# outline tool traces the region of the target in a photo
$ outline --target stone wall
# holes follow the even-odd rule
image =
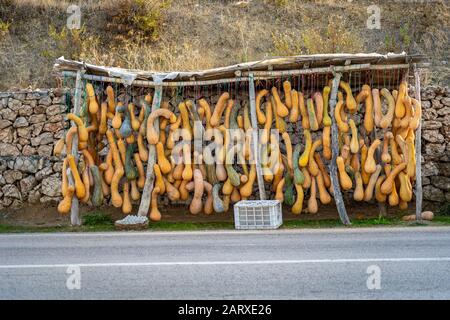
[[[64,92],[58,89],[45,91],[28,91],[9,93],[0,93],[0,209],[8,207],[16,208],[27,203],[32,204],[58,201],[60,193],[60,175],[62,163],[60,159],[51,156],[54,143],[64,135],[67,124],[64,120],[64,114],[66,110]]]
[[[51,156],[54,143],[63,136],[68,124],[63,120],[66,109],[64,92],[55,89],[44,91],[29,91],[10,93],[0,93],[0,210],[9,207],[17,208],[23,205],[39,203],[54,203],[60,199],[61,159]],[[422,90],[423,122],[422,142],[423,164],[423,182],[424,200],[434,203],[450,202],[450,88],[434,87],[427,87]]]

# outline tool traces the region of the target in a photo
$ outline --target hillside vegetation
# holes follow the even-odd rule
[[[272,56],[336,52],[397,52],[424,53],[429,56],[432,67],[429,79],[436,83],[448,84],[450,80],[449,56],[450,18],[449,2],[444,0],[424,1],[378,1],[381,11],[381,30],[366,29],[366,22],[369,16],[366,8],[374,2],[362,0],[248,0],[244,1],[212,0],[93,0],[78,1],[56,0],[0,0],[0,90],[28,87],[47,87],[55,85],[52,69],[55,58],[62,56],[98,64],[150,70],[188,70],[209,68]],[[68,30],[65,24],[69,15],[66,11],[70,4],[78,4],[81,8],[82,29],[78,30]]]

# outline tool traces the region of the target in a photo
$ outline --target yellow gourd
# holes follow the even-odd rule
[[[412,200],[412,188],[409,177],[403,172],[400,172],[398,176],[399,178],[400,185],[399,192],[399,198],[405,202],[408,202]]]
[[[373,104],[373,98],[372,96],[370,87],[367,85],[363,85],[362,89],[366,92],[367,92],[367,96],[365,99],[365,108],[364,123],[364,127],[366,131],[366,135],[372,132],[374,128]]]
[[[341,186],[345,191],[350,190],[352,187],[352,181],[350,177],[348,175],[345,169],[345,165],[344,160],[341,156],[338,156],[336,159],[336,163],[338,168],[339,174],[339,178]]]
[[[187,201],[189,197],[189,192],[186,187],[186,186],[189,182],[190,181],[183,180],[182,181],[178,189],[178,190],[180,194],[180,200]]]
[[[294,204],[291,209],[291,212],[294,214],[301,214],[303,206],[304,193],[303,190],[302,185],[298,184],[295,184],[295,187],[297,195],[296,200]]]
[[[62,177],[61,186],[61,193],[63,197],[65,197],[67,193],[68,186],[67,167],[67,165],[68,161],[66,157],[63,161],[62,167],[62,171],[61,173]]]
[[[270,97],[271,103],[271,105],[273,109],[273,115],[275,122],[275,127],[279,132],[280,133],[284,133],[286,130],[286,124],[282,117],[279,116],[277,112],[276,105],[276,103],[273,97],[273,96]]]
[[[408,128],[413,114],[412,99],[408,95],[403,99],[403,103],[405,108],[405,114],[403,118],[401,119],[400,120],[399,126],[402,128]]]
[[[353,199],[356,201],[362,201],[364,198],[364,190],[363,183],[361,175],[359,171],[356,171],[355,174],[355,187],[353,195]]]
[[[394,98],[389,91],[385,88],[383,88],[380,93],[387,101],[388,105],[388,110],[386,114],[381,118],[379,126],[384,129],[388,128],[391,124],[394,116],[395,110],[395,102]],[[380,110],[381,108],[381,103],[380,105]]]
[[[114,172],[113,176],[111,180],[111,199],[113,206],[118,208],[122,206],[122,198],[120,194],[118,189],[120,180],[124,174],[124,170],[122,162],[119,153],[112,131],[107,130],[106,134],[114,163]]]
[[[317,184],[319,195],[320,202],[325,205],[330,203],[332,199],[325,186],[323,176],[321,172],[320,171],[316,177],[315,177]]]
[[[301,117],[302,127],[305,131],[305,129],[310,129],[309,118],[308,113],[306,109],[304,98],[304,96],[302,92],[300,92],[298,93],[299,99],[299,106]]]
[[[323,120],[322,120],[324,127],[329,127],[332,125],[332,121],[330,116],[329,115],[328,111],[329,103],[329,97],[331,89],[329,86],[325,86],[323,89]]]
[[[393,184],[392,188],[392,192],[388,195],[388,202],[390,206],[395,206],[399,204],[399,198],[396,187],[395,182],[394,180],[392,183]]]
[[[89,201],[90,195],[90,183],[89,172],[89,168],[86,164],[81,176],[83,184],[85,189],[85,195],[82,199],[78,199],[83,203],[87,203]]]
[[[164,174],[168,174],[172,169],[171,163],[170,162],[166,157],[164,153],[164,147],[162,143],[160,142],[159,141],[156,145],[157,161],[157,162],[161,169],[161,172]]]
[[[354,154],[358,153],[359,149],[359,144],[357,130],[355,123],[353,119],[351,119],[350,118],[349,123],[351,130],[351,136],[350,147],[350,151]]]
[[[225,195],[231,195],[232,192],[234,187],[231,183],[230,179],[228,177],[227,179],[223,185],[222,189],[222,193]]]
[[[258,124],[264,125],[266,122],[266,117],[264,113],[262,112],[260,107],[262,98],[266,96],[270,92],[266,89],[262,89],[264,90],[259,91],[256,96],[256,102],[255,106]]]
[[[111,149],[109,149],[105,160],[105,163],[107,167],[104,172],[105,182],[109,185],[110,185],[114,174],[113,159]]]
[[[218,102],[217,102],[212,115],[210,121],[211,126],[214,127],[218,126],[224,110],[226,106],[226,103],[229,98],[229,92],[225,92],[219,97]]]
[[[305,148],[302,154],[299,159],[299,165],[300,167],[304,167],[308,164],[309,160],[309,157],[312,145],[312,141],[310,131],[306,129],[304,129],[305,144]]]
[[[123,185],[123,198],[122,211],[124,214],[128,214],[131,213],[132,209],[131,201],[130,196],[129,188],[129,183],[127,180]]]
[[[58,205],[57,209],[60,214],[67,214],[70,212],[72,203],[73,196],[75,191],[75,187],[70,185],[70,186],[67,187],[66,193],[63,198]]]
[[[251,196],[253,191],[253,187],[256,177],[256,168],[255,164],[252,164],[250,169],[249,176],[247,182],[240,187],[240,195],[243,197],[249,197]]]
[[[78,138],[80,142],[87,142],[89,138],[89,135],[87,130],[81,119],[77,116],[72,113],[70,113],[67,115],[67,119],[74,122],[76,124],[77,128]],[[70,152],[69,149],[68,152]]]
[[[130,103],[128,105],[128,111],[130,116],[131,124],[132,129],[138,132],[140,128],[140,123],[138,119],[136,117],[135,112],[135,108],[134,104]]]
[[[159,195],[160,191],[158,187],[156,187],[152,190],[151,199],[151,209],[149,217],[151,221],[160,221],[161,219],[161,214],[159,210],[158,211],[158,206],[157,202],[158,198],[158,193]]]
[[[390,155],[388,147],[389,147],[389,142],[393,137],[392,133],[388,131],[384,134],[382,153],[381,156],[382,163],[383,161],[385,164],[389,164],[391,161],[391,155]]]
[[[68,155],[67,158],[68,164],[70,168],[74,180],[75,186],[75,193],[78,199],[83,199],[86,193],[86,191],[83,183],[79,174],[77,166],[75,162],[75,159],[73,155]]]
[[[416,167],[415,150],[414,141],[413,137],[410,136],[406,138],[406,142],[408,149],[408,156],[406,172],[408,177],[412,179],[414,179],[416,174]]]
[[[311,176],[306,167],[302,167],[301,170],[304,177],[304,180],[302,184],[303,189],[307,189],[310,188],[311,184]]]
[[[322,122],[323,118],[324,108],[324,104],[322,96],[320,92],[316,92],[313,97],[316,108],[316,112],[315,113],[318,126],[320,126]]]
[[[380,164],[376,165],[376,169],[375,171],[371,176],[369,182],[366,187],[364,194],[364,200],[367,202],[371,200],[373,196],[373,194],[374,188],[382,168]]]
[[[382,142],[378,139],[375,139],[369,148],[367,153],[367,157],[365,161],[364,167],[364,171],[370,174],[374,173],[376,170],[376,164],[374,156],[374,154],[376,150],[381,143]]]
[[[331,145],[331,126],[326,126],[323,128],[322,135],[323,155],[325,159],[330,160],[331,160],[332,156]]]
[[[157,130],[154,126],[154,120],[159,117],[163,117],[169,120],[171,124],[176,122],[177,121],[177,117],[170,110],[166,109],[158,109],[153,111],[152,111],[148,117],[147,124],[146,135],[147,133],[147,140],[149,144],[157,144],[159,139],[159,135]]]
[[[165,183],[161,172],[160,167],[158,164],[154,164],[153,167],[153,169],[155,177],[155,187],[158,187],[160,191],[160,194],[164,194],[166,190],[165,189]]]
[[[292,102],[292,107],[290,113],[289,120],[291,123],[295,123],[298,121],[299,113],[299,97],[298,93],[294,88],[291,92]]]
[[[406,81],[402,81],[399,87],[398,95],[396,100],[395,111],[395,116],[400,119],[404,117],[406,112],[405,106],[404,103],[404,98],[406,97],[407,93],[407,83]]]
[[[390,146],[392,158],[392,163],[395,165],[397,165],[404,161],[403,160],[400,154],[398,153],[397,144],[394,138],[391,138],[390,141]]]
[[[282,135],[286,148],[286,154],[288,166],[291,171],[293,170],[293,164],[292,155],[293,149],[292,151],[292,146],[289,134],[286,132],[285,131]]]
[[[212,114],[211,113],[211,109],[208,103],[205,99],[201,98],[203,99],[198,100],[198,103],[200,107],[204,109],[205,113],[205,120],[206,128],[208,129],[212,128],[210,121],[211,119]]]
[[[287,80],[283,82],[283,87],[285,99],[285,104],[288,109],[291,109],[292,107],[291,84],[288,80]]]
[[[195,169],[193,174],[194,182],[194,193],[193,198],[189,207],[191,214],[197,214],[201,212],[202,208],[202,201],[201,201],[204,190],[204,183],[202,174],[200,170],[199,169]]]
[[[114,116],[112,120],[111,124],[114,129],[118,129],[121,127],[122,123],[122,119],[121,112],[119,112],[119,108],[120,110],[123,105],[122,102],[118,102],[116,108],[116,109],[114,112]]]
[[[289,110],[282,102],[280,98],[276,87],[272,87],[271,91],[273,99],[274,99],[275,103],[275,107],[276,113],[279,117],[283,118],[289,115]]]
[[[107,98],[108,112],[113,113],[114,115],[115,111],[115,103],[114,90],[111,86],[107,86],[106,90]]]
[[[86,85],[86,90],[88,101],[89,109],[89,113],[94,114],[96,114],[97,113],[99,108],[98,104],[96,100],[95,92],[93,87],[92,84],[88,83]]]
[[[55,145],[53,150],[53,154],[58,157],[60,156],[64,148],[65,144],[65,139],[64,137],[60,139],[59,139],[57,143]]]
[[[204,190],[206,191],[207,196],[204,204],[203,211],[204,213],[208,215],[213,213],[214,211],[213,201],[214,201],[212,193],[212,185],[206,181],[203,181],[204,186]]]
[[[140,193],[138,189],[137,182],[136,180],[131,180],[130,183],[130,195],[132,200],[135,201],[139,200],[140,198]]]
[[[349,127],[347,123],[345,122],[341,116],[341,110],[343,109],[344,103],[342,100],[338,101],[335,107],[334,114],[335,114],[335,118],[338,128],[340,132],[346,133],[349,131]]]
[[[310,196],[308,200],[308,213],[313,214],[317,213],[318,211],[318,205],[316,197],[317,190],[316,187],[316,181],[314,177],[312,177],[311,180]]]
[[[319,139],[315,141],[314,142],[311,147],[309,155],[308,164],[308,170],[312,176],[316,177],[319,173],[319,169],[317,164],[314,158],[314,153],[315,153],[317,148],[322,145],[322,140]]]
[[[137,143],[139,156],[142,162],[147,162],[148,160],[148,150],[145,145],[143,136],[139,134],[137,137]]]
[[[406,163],[400,163],[390,172],[385,180],[381,186],[380,191],[384,194],[389,194],[393,191],[393,187],[395,184],[394,180],[397,175],[406,168]]]
[[[329,175],[322,161],[319,153],[317,152],[314,153],[314,158],[322,174],[324,182],[325,187],[329,188],[331,184],[331,180]]]
[[[315,111],[314,106],[313,100],[310,98],[308,99],[307,100],[307,109],[309,121],[310,130],[315,131],[317,131],[319,128],[319,124],[316,115]]]
[[[345,91],[346,95],[346,106],[350,113],[355,113],[357,110],[357,105],[356,101],[353,96],[352,93],[351,89],[349,84],[341,80],[339,86]]]
[[[279,182],[276,187],[275,194],[274,200],[275,199],[280,201],[280,203],[283,203],[284,199],[283,189],[285,182],[285,178],[282,178]]]
[[[374,115],[374,122],[377,127],[380,127],[380,122],[383,116],[382,111],[380,94],[378,89],[372,89],[372,96]]]

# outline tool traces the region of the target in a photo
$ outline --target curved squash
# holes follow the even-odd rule
[[[286,173],[285,180],[285,187],[284,198],[285,204],[291,206],[294,204],[295,200],[294,188],[291,174],[288,170]]]
[[[283,87],[285,100],[285,104],[288,109],[290,109],[292,108],[292,104],[291,87],[291,83],[287,80],[283,82]]]
[[[296,194],[297,192],[297,197],[295,202],[291,209],[291,212],[294,214],[301,214],[303,206],[304,192],[301,184],[295,184]]]
[[[155,176],[155,180],[154,185],[159,188],[160,192],[161,195],[165,193],[166,190],[165,185],[164,179],[163,179],[160,167],[158,164],[154,164],[153,167],[154,174]]]
[[[161,219],[161,214],[159,210],[158,209],[158,205],[157,201],[158,199],[158,195],[160,192],[159,188],[157,187],[156,187],[152,190],[151,197],[151,208],[149,218],[153,221],[160,221]]]
[[[332,125],[332,121],[330,116],[329,115],[328,111],[329,105],[329,97],[331,90],[332,89],[328,86],[325,86],[323,89],[323,120],[322,120],[324,127],[329,127]]]
[[[380,122],[383,116],[382,111],[381,101],[380,94],[378,89],[372,89],[373,111],[374,109],[374,122],[377,127],[380,127]]]
[[[212,185],[206,181],[203,181],[204,187],[204,189],[206,193],[206,198],[203,209],[204,213],[208,215],[213,213],[214,209],[213,202],[212,189]]]
[[[294,183],[297,184],[301,185],[304,181],[304,176],[299,166],[299,161],[301,149],[301,144],[297,144],[294,149],[293,154],[293,169],[294,179]]]
[[[305,138],[305,148],[301,156],[300,157],[298,162],[300,167],[304,167],[308,164],[309,160],[309,157],[312,146],[312,141],[310,131],[306,129],[305,128],[303,133]]]
[[[113,134],[111,130],[107,130],[106,134],[114,163],[114,167],[115,171],[111,180],[111,199],[113,206],[118,208],[122,206],[122,198],[118,190],[120,180],[124,174],[124,171],[122,163],[116,143]]]
[[[89,113],[94,114],[96,114],[97,113],[99,108],[98,104],[96,100],[95,92],[92,84],[91,83],[87,83],[86,86],[86,92],[88,100],[89,109]]]
[[[114,90],[109,84],[106,89],[107,100],[108,112],[113,113],[115,113],[115,109],[116,105],[115,104],[115,99]]]
[[[86,192],[85,191],[85,195],[82,199],[78,199],[83,203],[87,203],[89,201],[90,195],[90,177],[89,179],[90,174],[89,170],[89,166],[87,164],[84,166],[84,170],[82,170],[81,178]]]
[[[406,138],[406,142],[408,150],[408,155],[406,172],[408,177],[411,179],[414,179],[416,175],[416,167],[415,150],[414,141],[413,137],[410,136]]]
[[[220,213],[225,212],[225,207],[223,202],[219,195],[219,192],[221,188],[221,184],[219,183],[218,183],[213,186],[212,191],[213,203],[213,207],[215,212]]]
[[[363,183],[361,175],[359,171],[355,171],[355,187],[353,195],[353,199],[356,201],[362,201],[364,198],[364,192]]]
[[[292,155],[293,157],[293,153],[292,146],[289,134],[286,132],[285,131],[282,135],[286,148],[286,154],[288,166],[291,171],[294,169]]]
[[[324,104],[322,96],[320,92],[316,92],[313,97],[316,108],[316,112],[315,113],[318,126],[320,126],[322,122],[323,118],[324,108]]]
[[[153,144],[153,145],[157,144],[159,139],[159,135],[157,130],[154,126],[154,120],[159,117],[163,117],[169,120],[171,124],[176,122],[177,121],[177,117],[170,110],[166,109],[159,109],[152,111],[148,117],[147,124],[146,123],[147,129],[146,127],[147,140],[149,144]]]
[[[314,153],[314,158],[323,177],[325,187],[328,188],[331,186],[331,180],[329,175],[326,169],[324,164],[321,159],[320,154],[317,152]]]
[[[317,213],[318,211],[318,205],[316,197],[317,190],[316,187],[316,182],[315,177],[312,177],[311,180],[310,196],[308,200],[308,213],[313,214]]]
[[[399,200],[400,200],[398,195],[396,186],[395,185],[395,181],[393,181],[393,184],[392,191],[388,196],[388,202],[390,206],[395,206],[399,204]]]
[[[394,138],[391,138],[390,141],[390,146],[392,157],[392,163],[395,165],[397,165],[403,162],[403,159],[399,153],[398,154],[397,144]]]
[[[65,197],[67,193],[68,186],[67,167],[68,161],[66,157],[63,161],[62,167],[62,171],[61,173],[62,177],[61,186],[61,193],[63,197]]]
[[[302,127],[305,131],[305,129],[310,129],[309,116],[305,105],[304,96],[302,92],[300,92],[298,93],[299,99],[299,111],[300,109]]]
[[[359,149],[359,143],[357,129],[355,123],[353,119],[351,119],[350,118],[349,123],[351,130],[351,136],[350,147],[350,151],[354,154],[358,153]]]
[[[130,188],[129,183],[127,180],[123,185],[123,197],[122,212],[125,214],[127,214],[131,213],[132,210],[132,206],[130,196]]]
[[[212,115],[210,121],[211,126],[214,127],[218,126],[224,110],[226,106],[226,103],[229,98],[229,94],[228,92],[224,92],[219,98],[217,102]]]
[[[284,133],[286,130],[286,124],[282,117],[281,117],[277,114],[276,103],[272,95],[271,97],[270,95],[271,105],[273,109],[273,114],[275,122],[275,127],[279,132],[280,133]]]
[[[332,156],[331,143],[331,126],[325,126],[323,129],[322,135],[323,155],[325,159],[330,160],[331,160]]]
[[[341,156],[338,156],[336,160],[336,163],[338,168],[339,174],[339,178],[341,186],[345,191],[350,190],[352,187],[352,181],[350,177],[348,175],[345,169],[345,165],[344,160]]]
[[[146,146],[145,145],[143,136],[139,134],[137,137],[137,144],[138,148],[139,156],[142,162],[147,162],[148,160],[148,150]]]
[[[412,99],[407,94],[403,100],[403,102],[405,109],[405,116],[401,119],[400,120],[399,126],[402,128],[408,128],[409,126],[409,124],[413,114]]]
[[[391,132],[388,131],[384,133],[383,146],[381,157],[382,162],[386,163],[384,164],[389,164],[391,161],[391,155],[390,155],[388,147],[389,147],[389,143],[390,139],[393,139],[393,136]]]
[[[168,174],[172,169],[171,163],[170,162],[166,157],[164,153],[164,147],[162,143],[160,142],[159,141],[156,145],[157,161],[157,162],[161,169],[161,172],[164,174]]]
[[[289,121],[292,123],[296,123],[298,121],[299,115],[299,97],[298,93],[294,88],[291,92],[292,102],[292,106],[289,117]]]
[[[277,185],[276,186],[275,194],[274,199],[280,201],[280,203],[283,203],[284,199],[283,187],[284,187],[285,182],[285,178],[281,178],[281,179]]]
[[[321,203],[325,205],[330,203],[332,199],[325,186],[323,176],[321,172],[320,171],[316,177],[315,176],[319,193],[319,198]]]
[[[364,171],[370,174],[374,173],[376,170],[376,164],[374,156],[374,154],[376,150],[381,143],[382,142],[378,139],[375,139],[369,148],[367,153],[367,157],[365,161],[364,167]]]
[[[307,189],[310,188],[311,184],[311,176],[306,167],[302,167],[301,170],[304,177],[304,180],[302,184],[303,189]]]
[[[133,103],[129,103],[128,106],[128,113],[130,117],[131,122],[131,126],[134,131],[139,131],[140,127],[140,123],[135,114],[135,107]]]
[[[268,90],[264,89],[263,89],[257,93],[256,97],[255,101],[256,100],[255,108],[256,110],[257,120],[259,124],[264,125],[266,122],[266,117],[264,113],[262,112],[260,107],[262,98],[266,96],[269,92]],[[267,114],[267,109],[266,112]]]
[[[357,110],[357,104],[355,98],[353,97],[351,89],[349,84],[341,80],[339,86],[345,91],[346,95],[346,106],[350,113],[355,113]]]
[[[101,174],[99,169],[100,168],[95,165],[91,165],[93,166],[89,166],[93,179],[94,183],[93,191],[91,199],[93,205],[96,206],[101,206],[103,202],[103,190]]]
[[[398,165],[390,172],[385,180],[382,185],[380,189],[382,193],[387,195],[391,193],[395,184],[394,180],[397,175],[406,168],[407,163],[402,163]]]
[[[364,194],[364,200],[367,202],[371,200],[373,196],[374,187],[375,187],[377,180],[380,174],[382,168],[380,164],[376,165],[376,169],[375,171],[371,176],[369,182],[366,187]]]
[[[315,131],[317,131],[319,128],[319,124],[316,115],[315,111],[314,106],[313,100],[310,98],[308,99],[307,100],[307,109],[309,122],[310,130]]]
[[[269,140],[269,136],[272,125],[273,118],[272,111],[272,105],[270,101],[269,101],[267,102],[266,103],[266,120],[264,126],[263,133],[262,131],[260,141],[264,146]]]
[[[198,99],[198,103],[201,108],[203,108],[203,109],[205,113],[205,124],[207,129],[213,128],[210,122],[212,114],[211,115],[211,110],[210,106],[207,101],[203,98],[199,100]]]
[[[247,198],[251,196],[253,192],[253,186],[256,179],[256,168],[255,164],[252,164],[250,169],[249,176],[247,182],[243,184],[240,188],[240,195],[243,197]]]
[[[87,142],[89,138],[89,135],[87,130],[83,123],[83,121],[77,116],[72,113],[68,113],[70,114],[67,114],[67,119],[74,122],[76,124],[77,128],[78,138],[80,142]],[[69,150],[66,151],[70,152]]]
[[[279,117],[283,118],[289,115],[289,110],[282,102],[279,95],[276,87],[272,87],[271,91],[273,99],[274,99],[275,103],[274,107],[276,111],[276,113]]]
[[[75,187],[70,185],[67,189],[66,194],[63,198],[58,205],[57,209],[60,214],[67,214],[70,212],[72,203],[73,196],[75,191]]]
[[[317,148],[322,145],[322,140],[319,139],[315,141],[314,142],[311,147],[309,156],[308,165],[308,170],[312,176],[316,177],[319,173],[319,169],[317,164],[314,158],[314,153],[315,153]]]
[[[383,88],[380,93],[387,101],[388,105],[388,110],[386,114],[381,118],[379,126],[384,129],[388,128],[391,124],[394,116],[395,110],[395,102],[394,98],[391,94],[388,89],[384,88]],[[380,110],[381,108],[381,103],[380,105]]]
[[[201,212],[202,210],[202,201],[201,201],[204,190],[204,183],[202,174],[200,170],[199,169],[195,169],[193,173],[194,183],[194,193],[193,198],[189,207],[191,214],[197,214]]]
[[[399,87],[398,95],[396,100],[395,109],[395,116],[400,119],[404,117],[406,112],[405,106],[404,103],[404,98],[406,97],[407,93],[407,83],[406,81],[402,81]]]
[[[68,164],[70,168],[72,176],[74,180],[75,186],[75,191],[77,198],[81,200],[85,197],[86,191],[85,187],[83,183],[79,174],[77,166],[75,162],[75,159],[73,155],[68,155],[67,158]]]
[[[334,113],[336,122],[339,130],[341,132],[346,133],[349,131],[349,127],[347,123],[348,122],[345,122],[341,116],[341,114],[344,104],[344,102],[340,100],[341,101],[338,101],[335,107]]]
[[[366,131],[366,134],[370,134],[373,131],[374,127],[373,103],[373,99],[370,87],[367,85],[363,85],[362,90],[363,88],[363,91],[367,92],[367,96],[365,99],[365,106],[364,123],[364,127]]]
[[[405,202],[410,202],[412,199],[412,195],[413,193],[412,188],[409,177],[404,172],[400,172],[398,176],[399,178],[400,185],[399,192],[399,198]]]

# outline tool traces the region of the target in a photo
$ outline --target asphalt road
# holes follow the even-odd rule
[[[217,232],[179,232],[43,234],[28,234],[0,235],[0,299],[249,299],[450,299],[450,227],[411,227],[409,228],[305,230],[254,231],[248,232],[229,231]]]

